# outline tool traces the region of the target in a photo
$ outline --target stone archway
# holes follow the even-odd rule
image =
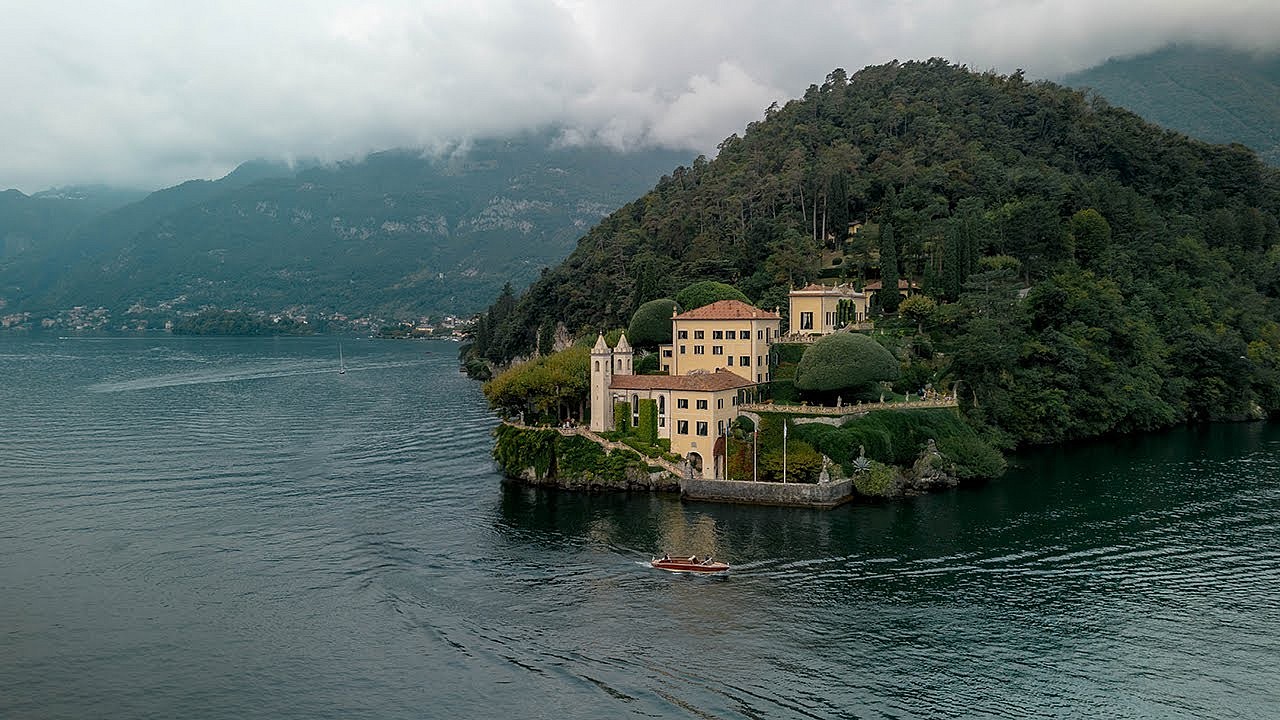
[[[697,475],[701,477],[703,470],[703,460],[701,455],[697,451],[688,453],[686,458],[692,471]]]

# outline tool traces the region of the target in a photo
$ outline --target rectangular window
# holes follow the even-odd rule
[[[760,340],[764,339],[763,330],[757,330],[757,339]]]
[[[686,346],[682,344],[679,349],[680,354],[686,354]]]
[[[672,351],[669,349],[664,349],[662,353],[662,356],[668,358],[672,357]]]
[[[688,420],[677,420],[677,433],[680,434],[685,435],[689,434],[688,425]]]
[[[740,356],[740,367],[750,367],[749,356]]]
[[[663,372],[668,374],[670,370],[670,366],[666,364],[665,363],[662,367]]]
[[[717,421],[717,435],[724,435],[725,433],[724,421]]]
[[[696,409],[703,410],[708,409],[708,400],[696,400]]]
[[[727,366],[729,367],[733,367],[734,365],[734,356],[731,355],[727,357]]]
[[[688,339],[688,331],[684,330],[680,330],[677,334],[678,339]]]
[[[677,399],[677,409],[688,409],[688,399]]]
[[[757,377],[757,383],[762,382],[762,377],[758,372]]]
[[[758,366],[762,366],[764,365],[763,361],[762,356],[757,356],[757,360],[756,365]]]
[[[658,428],[662,428],[666,427],[665,422],[666,419],[665,416],[659,416],[658,419]]]
[[[719,340],[723,339],[723,331],[717,330],[712,332],[712,339],[716,339]]]
[[[694,330],[694,339],[704,339],[704,331],[700,330]]]
[[[702,436],[708,436],[708,422],[696,422],[696,427],[697,435]]]
[[[724,355],[724,350],[723,346],[719,345],[712,346],[712,355]]]
[[[750,329],[742,329],[739,334],[739,338],[743,340],[750,340]]]
[[[800,312],[800,330],[813,330],[813,312]]]
[[[703,345],[695,345],[693,354],[697,355],[701,355],[705,354]]]
[[[727,330],[729,331],[725,331],[725,339],[732,340],[736,339],[736,331],[732,330]]]
[[[718,398],[717,401],[717,409],[723,409],[724,405],[723,402],[723,398]]]

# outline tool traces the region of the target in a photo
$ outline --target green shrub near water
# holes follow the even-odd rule
[[[944,458],[956,465],[958,475],[962,480],[995,477],[1004,471],[1004,462],[999,452],[983,439],[952,409],[929,409],[925,410],[880,410],[848,421],[841,427],[815,423],[792,426],[791,432],[840,464],[848,474],[853,472],[852,462],[863,448],[868,459],[889,465],[910,467],[926,447],[928,440],[933,439]]]
[[[898,492],[898,474],[895,468],[880,462],[872,461],[868,469],[855,474],[853,478],[853,486],[858,493],[865,496],[875,498],[887,498],[896,496]]]
[[[966,480],[997,477],[1003,473],[1006,467],[1006,460],[996,449],[978,437],[952,436],[937,440],[937,447],[944,460],[954,465],[956,477],[962,481]]]
[[[786,444],[786,482],[817,483],[822,469],[822,456],[806,441],[790,438]],[[761,455],[759,459],[760,479],[764,481],[783,482],[783,448],[779,446]]]

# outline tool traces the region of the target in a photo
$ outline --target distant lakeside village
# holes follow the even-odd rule
[[[459,342],[468,337],[473,324],[471,319],[451,314],[419,317],[415,320],[392,320],[372,315],[350,315],[339,312],[324,312],[298,307],[274,312],[206,307],[197,310],[180,308],[185,298],[151,307],[136,303],[121,314],[114,314],[106,307],[77,306],[43,314],[28,312],[4,313],[4,303],[0,300],[0,329],[14,332],[61,331],[80,333],[111,332],[168,332],[197,335],[305,335],[319,333],[352,333],[391,338],[442,339]]]
[[[830,508],[858,497],[886,498],[958,485],[961,480],[1000,474],[1004,460],[960,419],[955,391],[927,385],[895,394],[889,381],[898,380],[898,362],[876,337],[870,307],[878,281],[860,289],[848,284],[813,284],[790,290],[787,316],[794,326],[783,332],[783,316],[736,298],[716,299],[683,311],[674,300],[657,300],[638,309],[628,332],[598,333],[589,349],[579,347],[516,365],[485,384],[486,395],[504,417],[493,454],[508,476],[533,484],[582,489],[639,489],[680,493],[688,499]],[[584,375],[587,402],[575,408],[570,397],[542,397],[538,383],[571,384],[565,373]],[[914,295],[915,285],[902,280],[898,291],[904,303]],[[716,293],[715,285],[734,295],[736,290],[718,283],[696,283]],[[797,399],[796,389],[807,390],[804,401]]]

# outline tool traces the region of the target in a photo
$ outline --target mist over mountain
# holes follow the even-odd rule
[[[1238,142],[1255,150],[1264,161],[1280,167],[1280,51],[1261,53],[1184,44],[1168,46],[1157,51],[1131,57],[1113,58],[1098,66],[1066,76],[1065,84],[1095,90],[1110,102],[1132,110],[1152,122],[1209,142],[1224,143]]]
[[[263,162],[246,163],[218,181],[193,180],[114,208],[107,202],[89,203],[55,192],[26,196],[12,190],[0,196],[0,297],[8,312],[50,313],[77,305],[106,307],[116,316],[131,307],[191,310],[207,305],[271,311],[302,307],[313,312],[410,317],[428,313],[469,313],[482,307],[507,281],[520,287],[567,253],[577,239],[605,215],[689,157],[686,153],[658,150],[625,153],[602,148],[554,146],[552,132],[511,139],[481,141],[438,157],[398,150],[373,154],[359,162],[291,167]]]

